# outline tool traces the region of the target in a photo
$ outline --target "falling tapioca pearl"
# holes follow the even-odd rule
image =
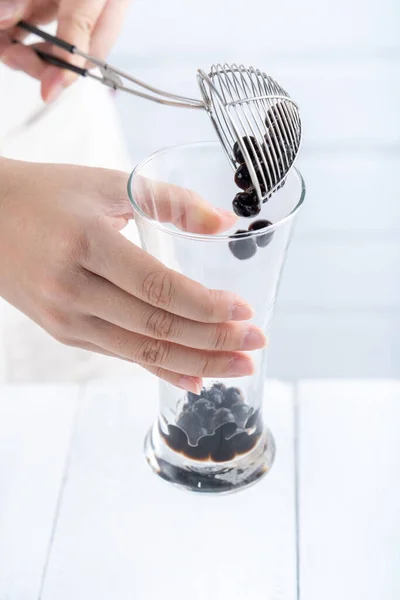
[[[254,188],[251,188],[246,191],[237,193],[235,197],[232,204],[235,214],[239,216],[246,217],[250,217],[255,216],[259,214],[261,210],[261,206],[256,192]]]
[[[233,238],[229,243],[229,247],[233,255],[240,260],[245,260],[250,258],[256,254],[257,248],[256,242],[250,236],[244,237],[235,237],[249,232],[242,230],[238,230]]]
[[[256,237],[256,242],[259,247],[266,247],[272,240],[274,232],[269,232],[264,235],[260,235]],[[249,227],[249,231],[257,231],[271,226],[273,224],[267,220],[261,220],[261,219],[252,223]]]

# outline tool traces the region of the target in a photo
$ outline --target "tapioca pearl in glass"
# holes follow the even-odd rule
[[[186,434],[190,444],[196,444],[198,440],[201,436],[202,424],[199,416],[190,411],[186,411],[181,414],[177,422],[177,426],[183,430]]]
[[[221,426],[225,424],[231,423],[235,423],[235,419],[232,413],[229,409],[225,408],[219,408],[215,413],[213,419],[213,425],[214,429],[216,429]]]
[[[206,428],[207,430],[210,429],[214,415],[217,409],[215,404],[210,400],[206,398],[201,398],[193,404],[191,409],[193,413],[199,417],[202,426]]]
[[[195,402],[201,398],[201,393],[197,395],[197,394],[194,393],[189,391],[186,396],[188,406],[189,406],[190,409],[191,407]]]
[[[236,423],[238,427],[242,429],[245,428],[247,422],[251,415],[253,411],[252,407],[242,402],[238,402],[240,403],[235,404],[231,407],[231,411],[235,418]]]
[[[224,390],[216,386],[214,386],[209,389],[205,391],[204,395],[209,401],[213,403],[216,408],[217,409],[218,409],[222,406],[224,395]]]
[[[132,176],[129,191],[137,225],[144,249],[168,268],[196,281],[208,289],[227,290],[250,304],[254,310],[253,323],[267,332],[271,326],[278,284],[294,222],[304,196],[303,180],[296,169],[291,169],[285,186],[263,206],[261,216],[234,222],[227,230],[216,233],[194,233],[182,230],[175,223],[164,223],[164,216],[157,209],[159,182],[192,191],[215,209],[232,210],[232,198],[239,191],[233,180],[232,168],[219,142],[181,146],[165,150],[143,161]],[[188,453],[198,453],[186,438],[187,451],[175,453],[165,436],[158,435],[158,428],[152,427],[146,439],[146,456],[150,466],[159,476],[194,491],[232,491],[246,486],[262,477],[272,465],[274,454],[274,442],[261,417],[255,426],[245,433],[243,447],[239,448],[240,435],[236,434],[226,442],[235,448],[235,457],[231,463],[215,463],[209,454],[205,460],[188,459]],[[259,248],[251,261],[239,261],[230,252],[228,246],[236,229],[248,229],[249,224],[258,218],[273,221],[274,241],[263,249]],[[253,352],[256,369],[254,375],[237,379],[229,378],[219,380],[229,386],[240,387],[246,400],[256,411],[263,401],[267,350]],[[176,425],[186,393],[160,381],[160,412],[157,422],[163,417],[168,425]],[[189,217],[190,225],[196,225],[196,231],[203,231],[197,212]],[[177,210],[175,194],[166,195],[166,201],[171,203],[171,211]],[[145,186],[149,194],[143,195],[143,180],[151,183]],[[206,384],[207,391],[217,380],[210,379]],[[248,235],[255,240],[260,233],[250,231]],[[200,447],[207,436],[202,436],[197,443]],[[240,453],[249,447],[253,448],[245,454]]]
[[[170,424],[168,427],[168,434],[166,435],[160,428],[160,432],[163,437],[167,436],[169,446],[174,450],[178,452],[183,452],[187,445],[187,437],[184,431],[178,427]]]
[[[244,402],[244,399],[242,394],[240,390],[236,387],[231,387],[226,389],[224,396],[223,404],[224,408],[228,408],[229,409],[235,404],[239,403]]]
[[[245,424],[245,428],[247,429],[251,429],[255,427],[257,424],[260,417],[260,411],[258,408],[247,420]]]

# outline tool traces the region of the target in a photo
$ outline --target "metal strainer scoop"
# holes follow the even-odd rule
[[[95,57],[81,51],[73,45],[47,33],[28,23],[21,21],[19,27],[68,52],[79,56],[98,67],[99,72],[94,72],[86,68],[78,67],[40,49],[34,50],[42,59],[56,66],[70,70],[82,76],[92,78],[109,87],[129,93],[151,101],[166,105],[184,108],[203,109],[207,111],[232,166],[236,170],[239,164],[245,163],[253,186],[260,202],[266,199],[282,185],[297,156],[301,142],[302,130],[298,107],[288,94],[274,79],[257,69],[234,65],[213,65],[209,74],[199,69],[198,79],[202,100],[177,95],[156,88],[122,71]],[[129,86],[133,83],[137,88]]]

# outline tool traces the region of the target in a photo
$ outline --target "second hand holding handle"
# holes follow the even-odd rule
[[[42,50],[39,49],[35,49],[35,53],[45,62],[54,66],[68,70],[84,77],[88,76],[88,69],[74,65]]]
[[[92,73],[90,69],[84,68],[82,69],[40,50],[36,52],[41,58],[52,65],[72,71],[80,75],[90,77],[115,90],[120,90],[134,95],[150,101],[166,105],[184,108],[188,108],[205,109],[204,103],[200,100],[177,95],[161,90],[142,81],[110,65],[104,61],[83,52],[74,45],[48,33],[25,21],[20,21],[17,26],[25,30],[62,49],[72,54],[77,55],[83,58],[88,62],[99,68],[101,75]],[[145,92],[127,86],[124,80],[126,80],[147,91]]]

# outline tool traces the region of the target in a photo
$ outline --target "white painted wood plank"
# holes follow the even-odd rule
[[[308,310],[291,312],[282,310],[278,307],[274,320],[269,354],[268,369],[269,376],[285,379],[319,378],[400,378],[400,315],[387,311],[317,311],[312,308]]]
[[[220,497],[206,497],[181,491],[159,479],[151,472],[143,457],[143,438],[157,411],[154,382],[146,383],[132,381],[131,387],[90,388],[86,394],[74,442],[67,485],[45,583],[43,600],[85,600],[89,599],[150,600],[165,598],[203,600],[255,598],[294,600],[296,596],[296,569],[292,389],[284,384],[269,383],[267,412],[278,447],[276,463],[270,473],[254,487],[235,495]]]
[[[78,397],[78,388],[70,386],[61,388],[38,386],[2,386],[0,391],[0,600],[37,600],[46,559],[56,510]]]
[[[400,596],[400,484],[398,475],[400,471],[400,383],[350,382],[303,382],[299,388],[299,422],[300,532],[300,597],[305,600],[377,600],[397,600]]]

